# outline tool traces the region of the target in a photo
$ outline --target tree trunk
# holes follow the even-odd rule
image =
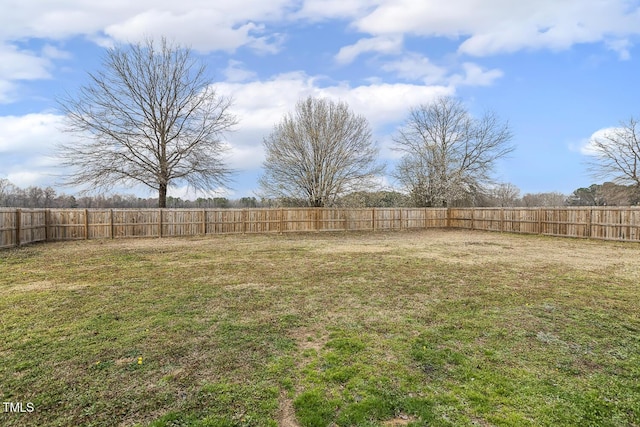
[[[161,208],[166,208],[167,196],[167,188],[168,188],[167,184],[165,184],[161,183],[159,187],[158,207]]]

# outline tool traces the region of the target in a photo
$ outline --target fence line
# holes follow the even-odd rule
[[[6,208],[0,209],[0,249],[34,242],[108,238],[159,237],[205,235],[237,233],[275,233],[325,231],[374,231],[437,228],[451,228],[611,240],[640,242],[640,207],[567,207],[561,208],[304,208],[248,209],[16,209]]]

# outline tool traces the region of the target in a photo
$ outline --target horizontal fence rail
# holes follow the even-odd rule
[[[640,207],[576,207],[571,208],[314,208],[238,209],[0,209],[0,248],[14,247],[33,242],[87,239],[186,236],[239,233],[277,233],[323,231],[374,231],[437,228],[451,228],[611,240],[640,242]]]

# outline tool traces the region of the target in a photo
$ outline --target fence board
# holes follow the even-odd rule
[[[0,248],[6,248],[34,242],[47,241],[46,210],[42,209],[3,209],[0,209]]]
[[[16,238],[15,234],[16,230],[16,209],[0,209],[0,248],[6,248],[16,246]]]
[[[159,222],[160,212],[158,209],[142,209],[138,210],[118,209],[113,209],[113,238],[144,237],[160,237],[160,231]]]
[[[21,210],[20,231],[20,244],[25,244],[42,241],[46,241],[46,235],[45,210]]]
[[[455,228],[624,241],[640,242],[640,207],[561,207],[559,208],[379,208],[359,209],[337,208],[219,209],[0,209],[0,249],[40,241],[47,241],[108,238],[188,236],[207,234],[340,231],[403,230],[430,228]]]
[[[640,208],[636,207],[567,207],[565,208],[452,208],[449,212],[449,223],[452,228],[472,229],[548,235],[553,236],[588,238],[623,241],[640,241]]]

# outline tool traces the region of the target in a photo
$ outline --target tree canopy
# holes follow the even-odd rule
[[[424,104],[410,110],[409,117],[394,139],[397,150],[404,154],[395,171],[395,178],[408,190],[417,206],[446,206],[457,200],[473,197],[494,182],[492,175],[497,161],[515,149],[510,143],[512,134],[507,123],[503,122],[493,113],[488,113],[478,119],[472,117],[459,99],[448,97],[441,97],[428,104]]]
[[[589,162],[589,168],[593,177],[600,179],[612,179],[614,183],[621,184],[633,185],[640,190],[640,124],[637,119],[632,117],[627,121],[622,121],[618,127],[606,131],[602,134],[592,138],[590,142],[591,153],[594,159]]]
[[[141,184],[158,191],[159,207],[166,207],[167,187],[183,182],[197,190],[211,190],[226,184],[230,169],[225,166],[223,155],[227,147],[223,140],[223,134],[231,129],[238,121],[230,112],[231,99],[218,95],[207,74],[205,65],[194,58],[190,49],[169,43],[165,38],[158,43],[151,40],[142,43],[107,49],[100,71],[89,73],[89,82],[81,87],[76,95],[68,95],[58,101],[66,117],[66,130],[79,137],[73,142],[59,145],[58,154],[62,165],[72,171],[65,178],[66,185],[87,187],[86,190],[107,190],[117,184],[128,185]]]
[[[346,103],[333,101],[328,99],[309,97],[298,102],[293,113],[287,114],[280,123],[276,124],[272,132],[263,142],[266,153],[266,159],[264,163],[264,173],[259,182],[265,196],[286,200],[303,200],[307,206],[317,207],[332,206],[340,196],[371,186],[374,178],[382,172],[383,167],[376,164],[378,150],[372,141],[371,131],[367,120],[351,111]]]

